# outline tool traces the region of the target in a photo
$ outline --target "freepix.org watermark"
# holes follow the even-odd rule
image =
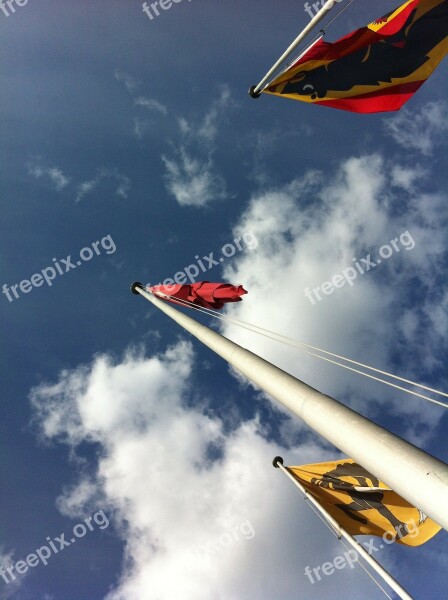
[[[309,565],[306,566],[304,572],[311,584],[322,580],[321,571],[324,576],[330,576],[337,570],[341,570],[348,566],[353,569],[359,558],[359,553],[354,549],[350,549],[342,554],[337,556],[331,561],[325,562],[311,569]],[[397,526],[395,534],[391,532],[385,532],[382,537],[383,542],[376,546],[374,537],[362,544],[370,555],[384,548],[384,544],[391,544],[395,542],[397,537],[401,539],[405,535],[415,539],[419,534],[419,527],[415,521],[412,519]]]
[[[223,548],[228,547],[238,542],[251,539],[255,536],[255,532],[254,528],[249,520],[246,520],[239,525],[222,534],[214,540],[206,544],[202,545],[193,546],[190,551],[196,555],[196,556],[204,558],[209,557],[214,554],[219,553]]]
[[[389,244],[385,244],[378,249],[379,258],[371,260],[371,253],[359,260],[353,258],[354,265],[343,269],[341,274],[337,274],[332,277],[330,281],[326,281],[319,286],[310,290],[307,286],[304,293],[313,306],[317,302],[323,299],[321,293],[328,296],[332,294],[337,288],[342,288],[347,282],[350,287],[354,286],[354,281],[358,276],[358,274],[362,275],[381,264],[385,260],[389,259],[394,253],[400,252],[401,247],[408,251],[415,247],[415,243],[410,233],[406,231],[399,236],[390,241]]]
[[[188,283],[195,283],[198,276],[203,273],[224,262],[226,258],[231,258],[239,251],[247,250],[251,251],[258,247],[258,241],[255,235],[251,232],[246,232],[240,237],[235,238],[232,243],[228,243],[222,246],[221,251],[222,256],[215,259],[215,253],[211,252],[207,255],[203,256],[195,255],[196,262],[188,265],[175,274],[173,278],[168,278],[156,285],[163,285],[167,287],[173,286],[176,284],[182,285]],[[152,287],[153,283],[147,283],[145,287]]]
[[[319,10],[321,10],[327,1],[328,0],[319,0],[311,4],[305,1],[304,8],[305,12],[309,15],[311,19],[317,14]],[[342,0],[334,0],[332,4],[328,7],[332,8],[336,2],[337,3],[342,2]]]
[[[73,527],[72,533],[73,537],[68,540],[65,539],[65,534],[61,533],[52,540],[49,536],[46,538],[47,544],[37,548],[34,552],[29,554],[24,560],[19,560],[14,564],[7,567],[0,566],[0,575],[7,585],[16,579],[16,575],[23,575],[27,572],[29,568],[34,568],[40,564],[47,565],[52,554],[56,554],[75,543],[77,539],[84,537],[88,531],[93,531],[96,524],[100,530],[109,527],[109,520],[102,509],[85,519],[82,523],[79,523]]]
[[[145,1],[142,5],[143,12],[147,15],[150,20],[152,20],[157,17],[161,14],[159,10],[166,11],[170,9],[174,4],[179,4],[183,0],[159,0],[150,3]],[[189,3],[191,0],[188,0]]]
[[[46,283],[50,288],[53,284],[53,280],[59,275],[62,275],[82,265],[83,262],[88,262],[96,255],[102,254],[99,246],[108,254],[113,254],[116,250],[116,246],[110,234],[108,234],[99,241],[95,241],[89,246],[82,248],[79,253],[80,260],[73,259],[76,263],[72,261],[72,255],[68,255],[65,259],[58,260],[53,258],[53,266],[48,266],[31,276],[30,280],[24,279],[20,283],[9,286],[3,283],[2,292],[10,302],[20,298],[18,288],[22,294],[27,294],[33,290],[33,287],[39,287]]]
[[[16,12],[16,10],[15,5],[19,7],[23,7],[27,4],[29,0],[0,0],[0,9],[5,16],[7,17],[11,14]]]

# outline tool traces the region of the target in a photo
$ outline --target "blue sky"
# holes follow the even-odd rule
[[[338,451],[253,388],[141,298],[129,294],[133,280],[155,284],[209,255],[223,258],[221,249],[240,236],[242,249],[208,270],[205,279],[243,284],[250,293],[228,313],[273,330],[441,389],[447,389],[447,143],[446,60],[399,114],[357,115],[268,96],[253,100],[246,95],[309,19],[301,2],[217,3],[183,0],[150,21],[138,1],[30,1],[10,15],[0,13],[2,178],[1,285],[15,286],[44,270],[51,285],[39,278],[10,302],[2,293],[2,408],[1,431],[2,483],[0,552],[3,566],[22,560],[45,544],[92,517],[85,535],[9,584],[0,579],[0,597],[23,600],[246,599],[380,598],[384,596],[359,568],[346,568],[311,585],[303,570],[331,560],[345,550],[320,523],[287,479],[270,465],[274,455],[282,455],[288,465],[336,459]],[[442,409],[225,324],[220,331],[446,462],[448,421]],[[443,597],[448,561],[445,531],[420,548],[387,547],[375,556],[416,598]],[[401,248],[376,268],[313,304],[304,294],[324,282],[397,237]],[[388,0],[367,3],[356,0],[327,32],[329,41],[382,15],[397,4]]]

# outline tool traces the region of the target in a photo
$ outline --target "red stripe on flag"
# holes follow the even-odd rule
[[[380,90],[348,98],[344,98],[314,102],[314,104],[360,113],[368,113],[394,111],[399,110],[419,88],[426,80],[423,80],[380,89]]]

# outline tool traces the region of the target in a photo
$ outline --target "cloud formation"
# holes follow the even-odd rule
[[[96,443],[100,449],[94,476],[80,475],[78,483],[66,489],[57,502],[62,513],[73,518],[100,505],[113,517],[114,527],[124,544],[125,560],[117,588],[108,593],[107,600],[173,599],[192,600],[218,597],[226,599],[238,597],[243,589],[246,599],[274,598],[290,600],[300,575],[296,573],[297,558],[292,551],[295,535],[300,536],[300,515],[307,510],[293,489],[270,464],[280,448],[268,440],[258,418],[238,423],[225,435],[222,421],[209,412],[207,398],[197,399],[193,407],[188,401],[193,393],[190,378],[195,365],[191,344],[181,341],[162,354],[146,358],[142,353],[130,352],[117,364],[108,356],[96,357],[91,365],[63,372],[55,384],[43,384],[32,391],[31,397],[35,418],[43,438],[67,444],[73,449],[83,442]],[[313,442],[288,450],[288,456],[300,462],[311,461],[322,455],[322,450]],[[310,541],[305,558],[318,551],[319,542],[315,536]],[[306,531],[312,526],[307,519],[302,520]],[[271,554],[271,547],[283,549]]]
[[[86,196],[94,191],[104,179],[115,181],[116,186],[115,190],[115,194],[121,198],[127,199],[131,188],[131,182],[129,178],[115,170],[104,169],[100,169],[94,178],[92,179],[81,182],[77,187],[77,192],[75,202],[79,202]]]
[[[114,73],[114,77],[118,82],[123,83],[129,93],[133,93],[136,88],[140,85],[140,82],[126,72],[119,69],[116,69]]]
[[[174,159],[169,159],[163,155],[162,159],[166,170],[165,176],[167,189],[170,194],[174,196],[177,202],[182,206],[189,206],[202,207],[215,200],[224,199],[226,196],[226,185],[222,176],[214,171],[214,164],[212,159],[205,160],[197,159],[188,153],[182,146],[176,153],[177,157]]]
[[[176,200],[182,206],[203,207],[213,202],[227,197],[225,180],[216,169],[213,158],[215,150],[215,142],[220,124],[232,103],[230,92],[227,87],[223,87],[217,100],[213,102],[211,106],[202,119],[196,122],[181,117],[178,122],[180,131],[180,140],[171,157],[162,154],[162,160],[165,166],[165,175],[166,189]]]
[[[14,555],[14,551],[6,552],[0,544],[0,567],[6,571],[4,575],[8,582],[6,586],[3,579],[0,580],[0,596],[1,600],[7,600],[10,598],[16,598],[20,588],[22,587],[24,580],[24,576],[19,576],[15,573],[13,565],[15,564]],[[14,574],[14,579],[6,569],[9,567],[13,567],[12,573]]]
[[[239,318],[288,336],[424,383],[436,377],[442,390],[446,385],[442,361],[447,345],[445,330],[439,327],[447,320],[445,291],[438,284],[447,273],[444,247],[448,214],[443,192],[427,192],[424,173],[415,171],[411,176],[409,167],[392,164],[378,153],[344,160],[328,179],[321,172],[311,171],[287,185],[255,194],[233,232],[235,236],[251,230],[260,243],[249,256],[241,255],[224,268],[224,278],[229,281],[242,282],[250,293],[244,301],[228,310]],[[429,438],[441,417],[441,409],[331,366],[275,342],[255,335],[230,324],[225,324],[223,333],[321,390],[354,404],[358,410],[374,413],[381,404],[400,417],[406,437],[421,443]],[[368,255],[377,256],[377,250],[407,230],[416,244],[400,250],[380,265],[375,265],[349,285],[333,290],[329,296],[321,292],[322,301],[312,304],[306,296],[306,289],[313,290],[354,264],[354,260]]]
[[[161,113],[166,116],[168,112],[166,107],[155,99],[149,98],[142,96],[140,96],[135,99],[134,104],[136,106],[144,108],[151,111],[156,111]]]
[[[448,130],[448,103],[444,101],[427,102],[418,112],[412,111],[405,107],[392,117],[387,118],[383,120],[383,125],[385,130],[394,140],[399,145],[408,150],[413,150],[418,152],[427,157],[432,156],[440,143],[445,141]]]
[[[187,600],[218,597],[227,600],[243,595],[249,600],[271,599],[288,600],[309,584],[303,572],[306,565],[318,565],[342,552],[335,539],[315,523],[294,489],[269,465],[274,455],[287,453],[289,463],[304,464],[337,457],[337,452],[321,445],[295,418],[282,423],[283,448],[273,442],[259,415],[251,419],[233,419],[231,428],[210,411],[210,401],[192,388],[196,367],[191,343],[181,341],[163,353],[147,357],[141,352],[129,351],[120,362],[106,355],[96,357],[90,365],[62,371],[57,382],[39,385],[30,393],[36,422],[44,439],[69,445],[75,455],[78,444],[93,443],[100,449],[88,475],[81,471],[77,483],[66,488],[56,502],[61,513],[73,518],[103,506],[113,517],[114,529],[124,545],[124,562],[117,586],[108,593],[107,600],[167,600],[177,596]],[[395,365],[404,375],[435,374],[446,346],[447,297],[427,294],[444,271],[443,248],[447,214],[443,193],[425,191],[425,174],[412,179],[407,165],[394,165],[378,153],[344,160],[327,181],[319,171],[311,171],[283,186],[254,194],[233,232],[235,236],[249,230],[258,238],[258,249],[249,255],[240,254],[225,269],[225,279],[245,282],[250,295],[231,310],[238,317],[381,367]],[[394,415],[402,435],[424,444],[438,426],[440,410],[349,376],[227,324],[224,333],[323,391],[335,395],[362,412],[373,414],[378,407]],[[366,274],[317,305],[310,305],[303,288],[321,283],[361,256],[389,241],[407,229],[416,243],[410,252],[403,250],[380,269]],[[357,597],[359,585],[367,585],[359,572],[347,570],[336,575],[346,597]],[[319,580],[319,594],[335,599],[335,579]]]
[[[35,163],[29,163],[27,167],[28,167],[28,174],[38,179],[42,179],[46,180],[50,183],[51,187],[57,191],[63,190],[70,182],[70,178],[65,175],[61,169],[55,166],[49,167],[43,167],[42,165]]]

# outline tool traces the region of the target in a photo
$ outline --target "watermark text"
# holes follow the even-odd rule
[[[206,544],[194,546],[191,548],[191,552],[200,557],[209,557],[214,554],[219,553],[223,548],[228,547],[239,541],[252,539],[255,535],[255,531],[253,526],[249,520],[246,520],[239,525],[222,534],[214,540]]]
[[[0,565],[0,575],[7,585],[16,579],[17,575],[23,575],[27,572],[29,568],[34,568],[40,564],[47,565],[52,554],[56,554],[75,543],[77,539],[84,537],[88,530],[93,531],[96,524],[100,530],[109,527],[109,520],[102,509],[85,519],[83,522],[74,526],[72,532],[73,536],[69,540],[65,539],[65,534],[61,533],[52,540],[49,536],[46,538],[47,544],[37,548],[34,552],[29,554],[24,560],[20,560],[6,567]]]
[[[311,5],[309,2],[305,2],[304,7],[305,12],[308,14],[311,19],[323,8],[327,1],[328,0],[317,0],[316,2],[312,2]],[[333,0],[332,4],[328,5],[328,9],[333,7],[335,3],[339,3],[343,0]]]
[[[174,4],[179,4],[183,0],[158,0],[150,3],[146,2],[145,1],[142,5],[143,12],[147,15],[150,20],[152,20],[156,17],[160,16],[160,12],[159,9],[166,11],[170,9]],[[188,0],[189,3],[192,0]]]
[[[3,283],[2,292],[10,302],[20,298],[19,291],[23,294],[27,294],[32,291],[33,287],[39,287],[46,283],[50,288],[53,284],[53,280],[59,275],[62,275],[82,265],[82,262],[88,262],[96,255],[102,254],[99,246],[108,254],[113,254],[116,250],[116,246],[110,234],[97,241],[94,242],[89,246],[82,248],[79,253],[80,260],[72,259],[72,255],[68,255],[65,259],[58,260],[54,257],[52,260],[54,264],[44,268],[39,272],[32,275],[30,280],[24,279],[20,283],[9,286]]]
[[[21,7],[25,6],[28,2],[28,0],[0,0],[0,9],[5,16],[7,17],[16,12],[16,9],[14,5]]]
[[[196,262],[184,267],[183,269],[175,274],[173,278],[167,278],[157,285],[163,285],[167,287],[174,286],[177,284],[182,285],[190,283],[195,283],[199,275],[206,272],[216,266],[223,263],[226,258],[232,257],[239,251],[247,250],[251,251],[258,247],[258,241],[255,235],[251,232],[246,232],[240,237],[235,238],[232,243],[228,243],[222,246],[221,251],[222,256],[215,259],[215,253],[211,252],[207,255],[203,256],[195,255]],[[151,287],[153,284],[147,282],[146,287]]]
[[[384,261],[390,258],[394,252],[398,253],[403,248],[407,251],[412,250],[415,246],[415,242],[408,230],[397,237],[380,247],[378,253],[380,258],[372,259],[370,254],[358,261],[357,258],[353,258],[354,266],[349,266],[342,270],[341,274],[337,274],[332,277],[330,281],[326,281],[320,285],[310,290],[307,286],[304,292],[305,296],[313,305],[322,300],[324,295],[330,295],[338,288],[342,288],[347,282],[350,287],[354,286],[354,281],[358,276],[358,274],[362,275],[369,271],[374,269]]]
[[[304,572],[311,584],[322,580],[322,575],[327,576],[332,575],[337,570],[341,570],[348,566],[353,569],[359,559],[359,553],[354,549],[350,549],[342,554],[337,556],[331,561],[327,561],[318,566],[311,568],[308,564],[305,568]],[[391,544],[395,542],[397,538],[408,536],[413,539],[419,535],[419,527],[415,521],[412,519],[396,527],[395,533],[388,531],[383,534],[382,539],[385,544]],[[373,554],[384,548],[384,544],[380,543],[377,547],[374,537],[369,540],[362,543],[369,555]]]

